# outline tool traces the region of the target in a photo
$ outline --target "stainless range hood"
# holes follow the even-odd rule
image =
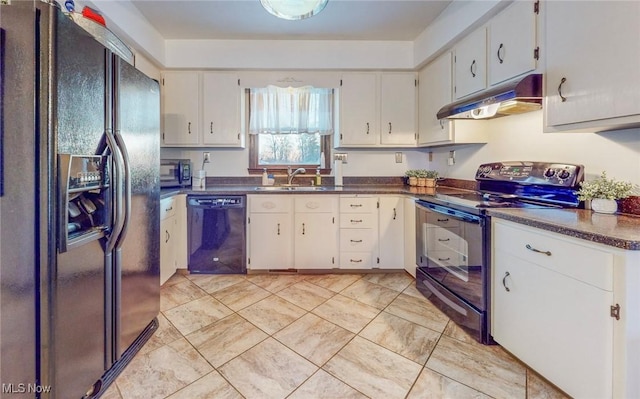
[[[542,74],[530,74],[521,79],[481,92],[477,94],[445,106],[438,111],[437,116],[438,119],[487,119],[538,110],[542,108]]]

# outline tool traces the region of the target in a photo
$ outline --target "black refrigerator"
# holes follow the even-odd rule
[[[0,381],[0,398],[43,398],[70,399],[99,396],[157,328],[159,308],[159,147],[160,95],[158,83],[133,67],[133,54],[109,30],[79,14],[62,12],[57,4],[16,0],[0,6]]]

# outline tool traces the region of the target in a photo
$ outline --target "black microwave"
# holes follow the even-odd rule
[[[188,159],[162,159],[160,169],[160,180],[162,188],[169,187],[185,187],[191,185],[191,161]]]

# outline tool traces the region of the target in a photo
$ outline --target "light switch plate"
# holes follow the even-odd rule
[[[210,152],[203,152],[203,163],[209,163],[210,161]]]

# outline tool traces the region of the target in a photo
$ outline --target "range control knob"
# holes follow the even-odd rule
[[[556,171],[550,168],[549,168],[545,170],[544,175],[545,177],[550,178],[554,176],[556,172]]]
[[[566,179],[572,174],[569,171],[565,170],[561,170],[558,175],[559,178],[562,179]]]

